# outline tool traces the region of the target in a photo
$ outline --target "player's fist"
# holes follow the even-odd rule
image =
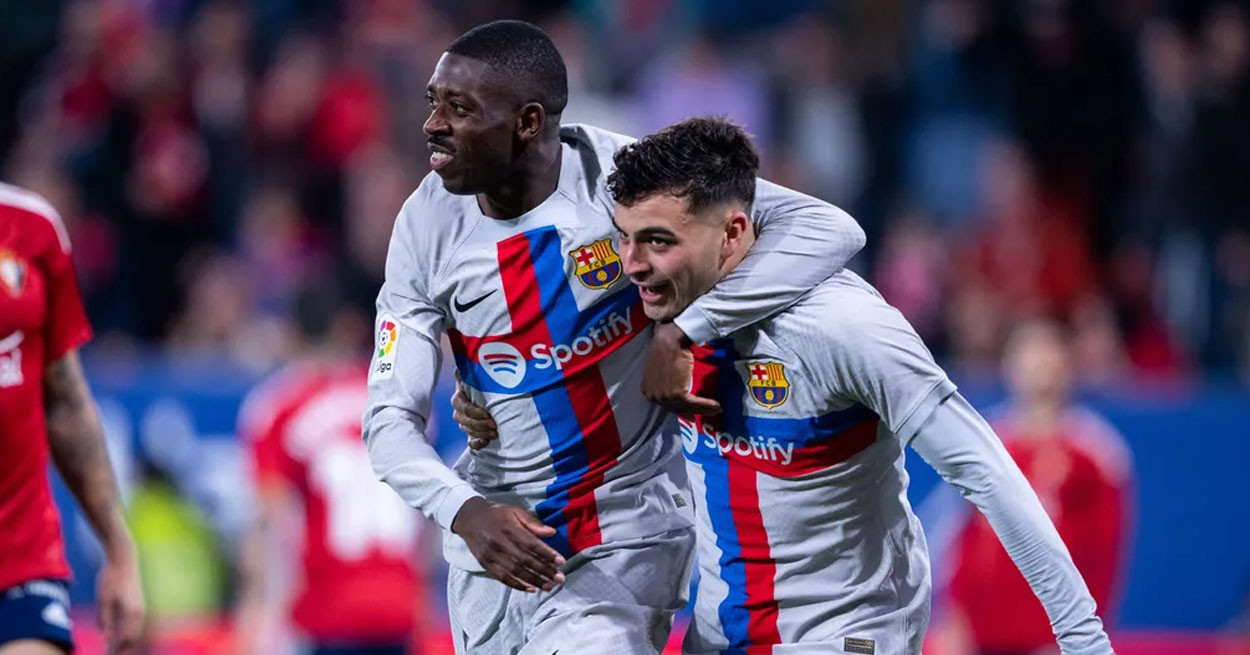
[[[563,557],[539,538],[555,535],[555,529],[542,523],[522,508],[490,501],[476,496],[465,502],[453,520],[450,530],[464,539],[471,552],[488,573],[508,586],[527,592],[550,591],[564,582],[564,576],[558,569],[566,563]]]
[[[660,323],[655,326],[654,336],[646,354],[641,392],[647,399],[681,415],[699,414],[704,415],[720,413],[721,408],[717,401],[690,394],[693,374],[693,357],[688,339],[679,327],[671,323]]]

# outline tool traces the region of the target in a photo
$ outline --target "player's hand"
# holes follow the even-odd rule
[[[538,519],[522,508],[490,501],[476,496],[465,502],[453,520],[450,530],[464,539],[473,555],[493,577],[513,588],[527,592],[550,591],[564,582],[564,575],[558,570],[566,561],[559,553],[539,539],[555,535],[556,530],[542,523]]]
[[[451,400],[453,408],[453,418],[468,437],[468,446],[474,450],[481,449],[498,437],[497,426],[488,412],[482,407],[475,404],[470,400],[457,371],[456,373],[457,388]]]
[[[642,385],[642,392],[644,397],[681,415],[707,415],[719,413],[722,409],[718,401],[693,395],[690,391],[692,383],[694,362],[689,340],[679,327],[672,323],[660,323],[655,325],[654,336],[646,354]]]
[[[97,582],[97,601],[100,626],[107,638],[109,655],[125,655],[138,652],[142,638],[144,618],[144,601],[136,557],[132,547],[122,549],[123,552],[106,555],[106,560],[98,573]]]

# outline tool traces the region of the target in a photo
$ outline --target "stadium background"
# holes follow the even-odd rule
[[[844,0],[433,1],[397,0],[105,0],[76,2],[0,0],[0,177],[48,196],[67,220],[87,309],[98,336],[85,352],[143,556],[156,653],[227,653],[237,548],[249,509],[247,471],[235,432],[239,402],[253,383],[293,353],[291,304],[302,283],[329,275],[349,293],[364,345],[394,213],[426,171],[424,85],[442,48],[467,27],[502,16],[532,19],[550,31],[570,64],[571,103],[564,117],[638,135],[693,114],[728,114],[755,134],[767,176],[851,210],[870,235],[868,248],[852,263],[905,313],[976,405],[990,409],[1003,398],[997,358],[1013,324],[1042,313],[1071,324],[1082,395],[1126,436],[1135,464],[1136,522],[1121,603],[1106,610],[1120,653],[1250,653],[1250,266],[1250,9],[1241,2],[1129,0]],[[102,652],[89,626],[94,548],[71,503],[63,503],[85,654]],[[430,547],[430,640],[443,642],[437,550]],[[912,457],[913,499],[922,509],[935,475]],[[463,442],[445,411],[437,427],[441,450],[453,458]],[[922,514],[928,530],[943,519]]]

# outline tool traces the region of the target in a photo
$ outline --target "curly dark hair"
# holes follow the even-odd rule
[[[748,210],[754,200],[759,157],[747,135],[740,126],[723,117],[697,117],[680,122],[622,148],[614,155],[615,171],[608,176],[608,186],[615,202],[628,207],[657,194],[669,194],[687,200],[687,210],[695,215],[710,207],[737,200]]]

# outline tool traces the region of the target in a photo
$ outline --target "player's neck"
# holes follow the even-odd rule
[[[497,219],[514,219],[536,208],[556,191],[560,179],[562,152],[558,138],[541,143],[533,143],[516,167],[516,174],[496,189],[477,196],[479,208],[486,217]]]
[[[1039,435],[1050,435],[1059,431],[1061,427],[1064,407],[1064,403],[1048,400],[1035,400],[1021,405],[1017,414],[1017,419],[1021,422],[1028,433]]]

